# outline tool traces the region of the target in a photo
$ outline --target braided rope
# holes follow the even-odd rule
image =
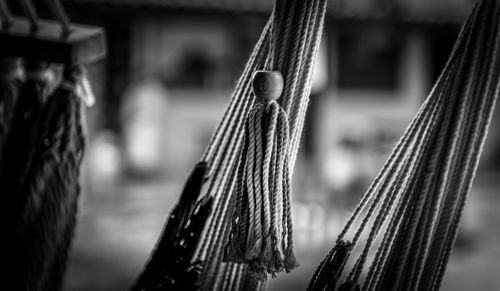
[[[333,290],[351,290],[360,288],[358,284],[362,271],[377,237],[383,233],[382,239],[377,248],[363,284],[363,290],[438,290],[440,286],[457,232],[458,225],[472,182],[500,86],[500,65],[498,61],[498,46],[500,42],[499,4],[493,0],[483,0],[475,7],[463,26],[446,66],[428,97],[366,192],[341,231],[335,246],[319,267],[309,285]],[[343,270],[343,265],[333,261],[334,249],[344,243],[344,238],[358,219],[360,223],[353,232],[353,244],[357,243],[365,229],[369,225],[368,237],[344,283],[337,289],[336,279],[327,283],[323,277],[329,273],[334,277]]]
[[[216,227],[222,224],[222,216],[225,211],[223,205],[225,205],[224,200],[226,200],[228,195],[222,195],[222,186],[227,180],[230,166],[236,158],[237,148],[243,142],[243,129],[241,131],[242,121],[232,126],[231,133],[237,134],[224,147],[220,146],[223,150],[221,154],[211,158],[215,161],[220,160],[219,162],[212,162],[212,171],[209,175],[210,179],[209,184],[205,193],[214,197],[215,212],[208,219],[207,224],[202,235],[203,239],[195,254],[195,259],[204,259],[216,243],[216,238],[212,236],[216,232]],[[269,23],[265,28],[263,34],[259,40],[254,51],[257,51],[257,57],[253,60],[258,64],[263,62],[264,48],[268,35]],[[243,99],[247,100],[240,111],[242,114],[248,111],[253,102],[250,98],[251,96],[249,92],[250,84],[249,77],[245,81]],[[214,164],[219,166],[214,168]],[[229,182],[234,184],[234,181]],[[228,149],[232,146],[231,150]]]
[[[276,102],[271,102],[266,109],[266,114],[270,114],[267,129],[265,133],[265,148],[263,160],[261,164],[262,168],[262,174],[258,176],[262,178],[262,189],[264,216],[264,221],[263,219],[264,226],[263,237],[265,240],[266,244],[263,250],[262,258],[266,261],[270,259],[272,255],[272,245],[270,233],[271,229],[271,195],[276,195],[271,190],[269,184],[270,180],[269,171],[271,163],[272,153],[275,136],[276,132],[278,112],[277,106],[278,106]],[[263,121],[261,116],[259,121]]]
[[[447,152],[444,162],[444,167],[441,182],[440,180],[439,196],[444,196],[442,206],[436,205],[442,209],[439,215],[439,219],[435,228],[433,240],[430,246],[430,250],[425,265],[425,270],[422,275],[423,289],[428,290],[428,284],[432,284],[430,277],[434,274],[439,260],[444,238],[447,236],[448,226],[448,222],[451,218],[451,210],[456,203],[456,199],[453,192],[449,192],[445,194],[451,182],[456,183],[455,179],[446,179],[450,175],[454,155],[460,135],[461,122],[464,118],[465,110],[470,110],[467,107],[467,98],[461,97],[455,121],[451,130],[451,137],[447,137],[448,143],[446,146]],[[472,71],[467,77],[465,84],[465,92],[463,96],[469,96],[473,79]],[[460,78],[464,63],[463,61],[458,70],[458,78]],[[458,95],[458,88],[454,85],[452,96]],[[447,112],[451,118],[451,111],[454,106],[449,106]],[[477,62],[477,55],[473,59],[473,67]],[[444,122],[443,128],[449,128]],[[472,41],[470,36],[468,42]],[[452,102],[457,99],[453,98]]]
[[[309,3],[305,8],[299,9],[300,13],[298,17],[298,29],[295,30],[292,36],[292,41],[291,54],[289,57],[291,58],[291,62],[287,69],[285,76],[285,86],[283,94],[284,98],[282,100],[281,104],[285,111],[289,114],[291,110],[292,103],[293,101],[291,97],[295,95],[295,89],[298,85],[299,75],[300,70],[303,59],[302,57],[306,46],[306,42],[296,41],[304,37],[303,33],[307,33],[309,22],[306,18],[308,15]],[[305,1],[297,5],[304,5]]]
[[[220,191],[225,191],[226,194],[224,198],[225,200],[224,204],[217,208],[218,213],[215,223],[211,226],[215,226],[215,231],[211,233],[213,238],[207,241],[211,243],[206,249],[216,246],[215,250],[210,253],[207,260],[211,262],[213,267],[210,267],[208,273],[204,282],[204,286],[210,286],[210,284],[216,284],[221,277],[221,273],[218,273],[218,271],[222,257],[220,257],[222,245],[226,243],[226,237],[221,235],[225,233],[224,231],[230,224],[227,214],[230,208],[231,196],[227,190],[234,186],[236,176],[231,174],[231,178],[226,181],[226,187],[222,188],[220,182],[219,187]],[[226,169],[223,176],[228,175],[238,167],[233,164],[234,168],[230,170]],[[233,147],[230,152],[230,156],[234,158],[237,152],[237,149]],[[240,144],[242,141],[243,133],[241,130],[238,135],[238,140]]]
[[[266,24],[260,37],[251,53],[251,54],[242,74],[238,80],[236,87],[233,94],[220,122],[215,130],[205,151],[200,160],[209,161],[218,161],[221,157],[214,157],[214,152],[216,148],[220,149],[221,145],[225,144],[229,135],[227,129],[229,125],[234,123],[238,116],[234,112],[239,110],[235,108],[240,108],[247,98],[244,98],[248,91],[251,75],[257,68],[259,62],[257,59],[261,56],[272,24],[270,19]]]
[[[422,146],[425,136],[428,132],[423,129],[419,129],[415,138],[417,146],[412,148],[411,152],[405,157],[405,160],[397,169],[398,176],[393,180],[387,193],[382,204],[376,217],[361,256],[356,263],[356,266],[351,273],[349,277],[352,281],[357,281],[361,273],[363,267],[368,255],[369,250],[385,220],[386,220],[401,190],[410,177],[410,174],[414,168],[413,166],[421,153],[418,151]],[[428,114],[428,118],[432,118],[432,114]],[[381,189],[385,188],[383,185]]]
[[[426,196],[420,195],[416,202],[415,207],[406,227],[405,227],[403,233],[405,238],[401,242],[402,247],[398,252],[398,258],[395,262],[394,268],[392,272],[395,277],[393,280],[393,286],[398,286],[401,276],[405,272],[404,268],[410,248],[410,244],[408,242],[414,241],[413,238],[419,217],[421,217],[422,208],[425,200],[422,198]],[[454,98],[446,108],[444,122],[441,128],[446,130],[440,130],[437,140],[437,145],[430,163],[429,169],[432,171],[441,163],[439,160],[440,154],[445,145],[444,144],[445,134],[447,131],[448,125],[451,121],[451,116],[454,106],[453,104],[455,99]],[[443,181],[447,176],[447,170],[451,161],[450,151],[449,150],[444,162],[444,171],[441,171],[440,180]],[[425,193],[429,187],[430,183],[433,179],[433,175],[431,174],[424,184],[424,189],[423,193]],[[454,140],[452,139],[448,144],[448,149],[454,145]],[[443,189],[442,186],[436,197],[441,197]],[[457,79],[459,79],[461,69],[463,65],[458,68],[458,74]],[[440,205],[438,201],[433,205]],[[444,185],[441,182],[440,185]]]
[[[229,104],[202,157],[209,165],[209,178],[205,193],[214,197],[214,210],[207,222],[195,258],[206,262],[201,278],[203,290],[221,289],[225,290],[246,288],[248,280],[253,280],[260,276],[250,276],[246,273],[263,267],[272,273],[285,269],[290,271],[296,264],[293,252],[293,239],[290,188],[291,169],[295,160],[296,151],[290,148],[295,144],[290,140],[302,130],[288,126],[288,122],[301,117],[296,115],[289,120],[288,111],[305,112],[294,107],[304,103],[289,100],[302,99],[310,93],[310,86],[301,84],[305,81],[310,81],[312,72],[310,68],[317,51],[320,34],[313,29],[322,29],[324,10],[314,11],[326,5],[326,0],[289,1],[278,0],[271,16],[239,80]],[[251,76],[254,71],[262,68],[273,68],[283,72],[289,72],[293,78],[285,76],[285,94],[280,103],[269,107],[269,112],[260,110],[250,89]],[[238,262],[236,258],[242,255],[251,262],[248,268],[240,268],[231,263],[222,263],[221,257]],[[256,283],[254,288],[265,289],[265,282]],[[282,108],[283,104],[290,104],[290,109]],[[226,283],[227,279],[239,282]],[[256,251],[250,251],[252,245]],[[245,136],[249,137],[247,144]]]
[[[500,87],[499,74],[498,54],[500,42],[500,32],[496,30],[494,36],[493,49],[485,51],[491,51],[493,59],[487,75],[486,86],[487,90],[484,92],[485,96],[481,100],[480,108],[484,108],[487,113],[481,118],[476,120],[472,127],[472,133],[476,137],[471,139],[472,143],[468,146],[474,149],[468,155],[472,161],[466,171],[470,173],[465,180],[465,185],[460,194],[460,199],[454,219],[451,226],[451,232],[442,256],[442,261],[438,271],[433,288],[433,290],[438,290],[440,286],[444,272],[446,264],[450,255],[452,246],[456,238],[459,223],[468,194],[472,185],[473,178],[478,166],[480,155],[485,142],[489,126],[498,96]],[[497,16],[495,23],[492,27],[498,27],[500,21]],[[490,11],[497,11],[499,7],[495,1],[495,7]],[[485,57],[485,64],[490,64]]]

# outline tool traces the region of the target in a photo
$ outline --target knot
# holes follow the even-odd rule
[[[259,101],[262,103],[266,103],[277,100],[281,95],[283,91],[284,85],[284,80],[282,74],[278,71],[255,71],[252,84],[254,93]]]

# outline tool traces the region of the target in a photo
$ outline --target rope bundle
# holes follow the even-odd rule
[[[254,290],[264,288],[265,281],[256,282],[257,278],[263,279],[269,273],[292,269],[295,265],[293,257],[293,236],[291,214],[290,202],[289,183],[297,154],[311,87],[312,69],[319,46],[326,8],[326,0],[277,0],[275,8],[250,56],[220,123],[217,127],[201,160],[207,162],[209,171],[205,194],[214,197],[214,210],[208,220],[194,260],[201,260],[205,262],[204,270],[200,279],[202,290],[234,290],[249,289]],[[252,90],[253,75],[258,70],[277,71],[283,75],[284,82],[283,93],[279,101],[274,101],[267,105],[256,105],[256,98]],[[251,200],[251,196],[274,205],[273,207],[254,207],[253,215],[258,216],[258,208],[268,216],[258,219],[252,219],[252,224],[266,222],[259,234],[252,226],[253,231],[232,229],[232,225],[244,227],[243,221],[251,222],[247,217],[252,213],[241,206]],[[268,107],[271,115],[277,118],[274,138],[266,138],[264,132],[270,132],[269,124],[264,117]],[[247,185],[245,177],[250,177],[267,190],[265,195],[262,191],[252,192],[243,188]],[[253,159],[248,158],[251,138],[254,145],[258,139],[267,152],[254,150]],[[259,167],[253,166],[254,170],[245,172],[246,162],[265,158],[267,153],[268,159]],[[247,240],[251,232],[255,242],[250,241],[248,250],[253,249],[257,250],[247,252]],[[250,130],[254,131],[259,129],[263,132],[261,136],[250,134]],[[255,117],[247,118],[255,104],[256,110],[252,111]],[[264,172],[269,176],[269,180],[263,178]],[[275,166],[283,162],[283,169]],[[224,252],[227,260],[232,262],[223,262]],[[256,120],[263,125],[255,127]],[[259,185],[249,181],[252,187]],[[272,228],[273,220],[276,227],[276,231]],[[283,209],[279,209],[277,205],[283,205]],[[287,122],[289,126],[287,135],[286,126]],[[265,168],[265,164],[274,166]],[[235,261],[246,263],[231,263]],[[274,190],[283,187],[283,190]],[[288,134],[288,146],[286,142]]]
[[[82,76],[79,70],[73,71],[65,77],[65,81],[53,93],[49,92],[49,81],[39,77],[43,75],[43,69],[33,77],[28,76],[28,80],[22,85],[19,95],[14,118],[5,144],[1,166],[0,185],[2,189],[2,221],[6,235],[6,246],[5,262],[9,267],[2,280],[8,290],[60,290],[69,247],[76,221],[77,199],[80,191],[79,180],[79,172],[84,150],[84,132],[82,120],[82,109],[80,97],[76,93],[75,85]]]
[[[318,268],[307,290],[439,290],[446,266],[456,237],[460,219],[477,167],[500,87],[500,42],[500,4],[494,0],[483,0],[477,4],[463,26],[450,57],[438,81],[383,167],[359,203],[340,234],[335,247]],[[341,277],[352,249],[359,242],[360,253],[350,271]],[[359,281],[370,254],[374,255],[363,283]],[[359,239],[363,233],[367,238],[363,245]],[[350,233],[354,234],[349,242],[345,237]]]
[[[289,161],[287,150],[289,143],[289,128],[287,114],[276,101],[281,94],[283,86],[283,80],[280,72],[269,72],[259,71],[254,76],[254,91],[259,101],[250,112],[245,125],[245,137],[237,180],[238,186],[230,238],[226,247],[225,260],[237,263],[247,263],[259,278],[265,278],[268,273],[274,274],[285,270],[289,271],[297,266],[292,247],[291,227],[290,205],[290,178],[288,168]]]

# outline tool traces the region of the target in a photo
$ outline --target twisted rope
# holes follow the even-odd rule
[[[242,288],[247,285],[244,280],[263,279],[263,274],[293,269],[297,265],[293,252],[293,238],[290,187],[291,170],[297,153],[291,140],[300,134],[301,122],[295,122],[294,127],[288,126],[289,122],[305,113],[306,102],[296,102],[291,100],[308,98],[310,86],[302,84],[311,80],[313,62],[316,54],[321,32],[314,31],[322,28],[325,0],[289,1],[277,0],[275,8],[239,80],[229,104],[202,157],[209,165],[210,169],[205,194],[214,197],[214,211],[207,222],[195,258],[207,262],[201,278],[203,290]],[[250,90],[252,72],[267,68],[291,73],[285,77],[285,93],[279,102],[262,111]],[[242,259],[248,260],[249,268],[236,268],[232,262],[241,263]],[[229,284],[222,282],[233,278],[240,281]],[[255,283],[256,288],[264,288],[265,283]],[[231,262],[221,262],[222,255]],[[294,117],[289,116],[289,110],[296,112]],[[255,272],[256,276],[248,276],[246,272]],[[255,116],[251,108],[259,108]],[[300,105],[304,107],[301,111],[295,108]],[[282,104],[289,104],[287,109]]]
[[[446,267],[457,232],[458,225],[472,182],[500,86],[500,66],[498,54],[500,42],[500,4],[493,0],[483,0],[477,4],[463,26],[446,66],[428,97],[380,171],[366,192],[341,231],[335,246],[325,260],[321,263],[311,281],[310,285],[331,290],[359,290],[361,274],[378,236],[383,235],[362,285],[364,290],[438,290]],[[357,243],[368,226],[368,236],[360,253],[342,285],[337,286],[337,279],[327,283],[324,278],[328,273],[334,278],[339,278],[345,264],[331,261],[339,247],[345,244],[345,237],[353,231],[353,244]],[[359,225],[354,229],[354,223],[359,220]]]

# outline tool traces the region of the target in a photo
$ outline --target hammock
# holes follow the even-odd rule
[[[494,0],[483,0],[477,4],[463,26],[447,63],[433,89],[379,173],[357,206],[338,237],[336,244],[317,269],[307,290],[361,290],[393,290],[439,290],[453,244],[456,238],[460,219],[472,184],[497,98],[500,83],[499,74],[500,4]],[[365,278],[361,280],[361,275],[370,255],[374,255]],[[354,247],[359,247],[360,253],[351,265],[349,258]],[[366,241],[359,241],[363,233],[367,237]],[[352,265],[349,272],[344,268]]]
[[[477,5],[464,25],[450,58],[438,82],[341,232],[336,244],[318,268],[307,290],[361,290],[360,278],[372,249],[378,247],[362,286],[364,290],[438,290],[455,239],[460,218],[477,166],[498,91],[498,4],[491,0],[485,0]],[[274,11],[252,53],[224,115],[201,159],[208,167],[202,193],[214,199],[214,208],[206,223],[197,251],[191,261],[200,263],[197,275],[199,285],[191,284],[188,289],[219,290],[263,290],[268,275],[290,270],[297,266],[293,252],[293,233],[290,211],[290,178],[297,152],[310,86],[311,68],[317,48],[323,22],[326,2],[322,1],[277,1]],[[350,272],[343,274],[351,253],[358,244],[361,250]],[[364,245],[359,239],[364,233],[368,236]],[[376,240],[379,234],[383,234],[382,240]]]
[[[290,186],[311,87],[312,70],[322,32],[327,0],[277,0],[275,7],[246,65],[227,108],[204,153],[189,179],[179,202],[170,215],[161,238],[134,290],[264,290],[268,276],[297,268],[294,252]],[[361,284],[365,290],[438,290],[440,285],[457,231],[460,218],[476,169],[498,92],[498,4],[493,0],[485,0],[478,4],[464,25],[449,61],[430,95],[346,224],[333,248],[319,267],[309,285],[308,290],[361,290]],[[1,220],[7,239],[6,264],[11,267],[3,276],[8,290],[59,290],[75,221],[79,169],[84,147],[80,93],[82,78],[80,70],[69,70],[53,94],[38,67],[28,79],[12,97],[17,99],[14,116],[7,123],[0,167],[0,188],[8,194],[2,196]],[[343,274],[355,246],[362,248],[349,273]],[[374,247],[378,246],[366,278],[361,282],[362,272]],[[368,236],[363,245],[359,238],[364,234]],[[8,86],[2,92],[11,92]]]
[[[326,0],[277,0],[273,12],[252,52],[223,116],[212,137],[197,167],[206,164],[207,171],[200,196],[213,198],[213,210],[206,221],[176,219],[175,215],[182,202],[177,205],[167,220],[165,229],[148,263],[133,290],[160,290],[160,285],[171,290],[256,290],[263,289],[268,275],[291,270],[298,265],[293,252],[293,232],[291,210],[290,180],[298,149],[311,87],[312,70],[321,37],[326,8]],[[196,235],[183,239],[176,237],[169,243],[175,245],[182,240],[187,251],[194,243],[197,247],[193,257],[183,257],[175,253],[165,256],[161,264],[156,253],[169,247],[163,245],[172,234],[169,224],[178,229],[190,227],[197,228],[200,223],[203,229],[201,236]],[[199,269],[195,276],[199,285],[193,279],[188,287],[185,283],[185,276],[168,271],[175,267],[175,258],[193,263],[181,266]],[[187,182],[186,189],[190,188],[191,182]]]
[[[51,85],[45,65],[38,65],[27,68],[27,79],[17,90],[11,91],[17,95],[17,101],[14,107],[12,119],[5,128],[7,133],[3,142],[2,157],[0,165],[0,189],[2,189],[0,218],[5,243],[3,259],[8,268],[2,272],[2,286],[8,290],[61,290],[70,242],[72,238],[75,225],[78,196],[80,191],[79,180],[79,172],[84,150],[84,136],[81,100],[74,85],[82,78],[82,71],[73,69],[65,75],[62,83],[54,90],[49,90]],[[7,98],[12,95],[2,95]]]
[[[209,171],[205,194],[214,197],[214,210],[207,223],[195,257],[206,262],[200,278],[202,290],[254,290],[264,288],[267,276],[283,271],[289,271],[297,266],[293,250],[293,230],[291,216],[290,180],[297,153],[311,87],[312,69],[320,42],[326,7],[326,0],[290,1],[278,0],[271,16],[251,55],[223,117],[201,159],[209,164]]]
[[[75,227],[78,197],[80,192],[79,175],[85,144],[85,119],[82,101],[91,106],[93,96],[81,65],[97,60],[105,54],[104,30],[96,27],[71,24],[59,0],[47,1],[48,7],[54,14],[56,21],[47,21],[39,18],[31,0],[18,1],[27,18],[13,17],[6,1],[0,0],[0,34],[1,42],[0,57],[8,57],[1,60],[0,69],[0,196],[0,221],[4,243],[2,259],[6,268],[1,274],[2,289],[9,290],[54,291],[61,290],[70,245]],[[52,64],[62,65],[61,82],[55,83],[55,76],[50,68]],[[24,67],[19,64],[22,58]]]

